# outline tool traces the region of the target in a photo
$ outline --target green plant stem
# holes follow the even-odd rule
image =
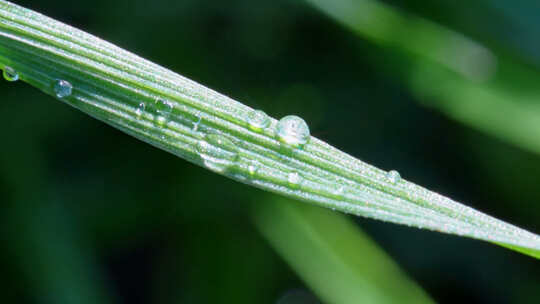
[[[72,93],[59,98],[64,102],[141,140],[238,181],[294,198],[351,214],[499,243],[526,249],[526,253],[540,258],[540,239],[537,235],[503,222],[402,179],[393,180],[386,172],[363,162],[313,137],[302,147],[291,147],[278,140],[276,132],[278,122],[271,118],[268,126],[258,130],[250,126],[251,108],[102,40],[42,15],[6,1],[0,0],[0,66],[14,68],[21,79],[48,94],[56,97],[58,80],[68,81],[73,87]],[[293,182],[290,178],[291,174],[298,174]]]

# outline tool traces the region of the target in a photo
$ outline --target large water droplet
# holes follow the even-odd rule
[[[15,69],[11,68],[12,67],[5,66],[3,70],[3,77],[8,81],[13,82],[18,80],[19,78],[19,76]]]
[[[294,188],[297,188],[299,185],[302,179],[299,173],[295,172],[290,172],[288,175],[287,180],[290,186]]]
[[[268,116],[265,112],[258,110],[257,110],[250,112],[248,115],[248,123],[250,128],[254,130],[260,130],[264,129],[268,127],[270,123],[270,119]]]
[[[279,122],[277,128],[276,134],[279,140],[287,145],[294,147],[300,147],[306,144],[310,137],[310,131],[308,126],[305,121],[301,118],[293,115],[289,115],[282,118]]]
[[[62,98],[70,96],[72,93],[73,87],[70,82],[69,82],[65,80],[57,80],[54,84],[53,88],[55,93],[58,98]]]
[[[386,175],[387,178],[390,182],[391,183],[395,184],[400,181],[401,177],[398,171],[394,170],[390,170]]]
[[[136,115],[137,117],[141,117],[145,110],[146,106],[144,102],[140,102],[136,110]]]
[[[214,134],[209,134],[199,141],[196,148],[205,165],[210,169],[217,172],[223,172],[235,164],[238,158],[238,150],[234,143],[222,135]]]

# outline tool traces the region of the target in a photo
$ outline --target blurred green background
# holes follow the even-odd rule
[[[490,69],[479,76],[460,69],[476,63],[465,61],[458,72],[444,70],[454,62],[444,62],[442,71],[429,57],[449,41],[402,36],[397,44],[370,33],[377,28],[364,27],[360,34],[323,14],[308,1],[296,0],[251,1],[169,0],[110,0],[106,1],[30,0],[16,3],[85,30],[277,118],[289,114],[301,115],[309,124],[313,135],[371,164],[387,170],[398,169],[405,178],[533,232],[540,233],[540,155],[535,134],[540,128],[540,75],[540,5],[535,1],[480,0],[476,1],[385,1],[409,23],[429,30],[433,24],[417,20],[432,20],[451,37],[469,37],[488,51]],[[0,82],[0,128],[4,130],[0,145],[0,237],[0,303],[317,303],[316,296],[257,230],[249,214],[254,205],[268,203],[274,196],[211,173],[138,141],[51,98],[23,83]],[[354,217],[356,224],[369,234],[385,252],[438,303],[538,303],[540,299],[540,262],[492,244]],[[461,58],[451,43],[443,47],[453,61]],[[389,28],[387,33],[403,33],[403,28]],[[493,100],[502,100],[504,108],[488,103]]]

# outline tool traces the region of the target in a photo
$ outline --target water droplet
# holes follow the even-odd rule
[[[200,118],[202,117],[198,116],[198,120],[197,121],[193,123],[193,126],[192,131],[196,132],[196,130],[197,132],[202,119]]]
[[[217,172],[223,172],[235,164],[238,158],[238,150],[234,143],[222,135],[214,134],[209,134],[199,141],[196,148],[205,165],[210,169]]]
[[[290,172],[288,175],[287,180],[290,186],[294,187],[298,187],[301,181],[301,176],[296,172]]]
[[[138,106],[136,110],[136,115],[137,117],[141,117],[141,116],[144,112],[146,107],[145,103],[141,102]]]
[[[58,98],[62,98],[70,96],[72,92],[73,87],[71,83],[65,80],[57,80],[54,84],[54,91],[56,95]]]
[[[276,134],[277,134],[279,140],[287,145],[294,147],[300,147],[306,144],[310,137],[310,131],[308,126],[305,121],[301,118],[293,115],[289,115],[284,117],[279,121]]]
[[[174,107],[174,105],[172,102],[165,100],[161,99],[157,99],[155,103],[156,103],[156,106],[157,112],[165,116],[170,115]]]
[[[340,186],[336,188],[333,191],[333,195],[338,196],[339,196],[339,197],[343,195],[345,190],[343,186]]]
[[[169,101],[161,99],[156,99],[155,104],[157,116],[156,119],[156,123],[160,125],[161,125],[165,124],[171,113],[174,107],[173,103]]]
[[[167,121],[165,117],[161,116],[157,116],[156,118],[156,122],[159,126],[163,126],[166,122]]]
[[[395,184],[400,181],[401,177],[398,171],[394,170],[390,170],[386,175],[387,179],[392,183]]]
[[[254,130],[260,130],[264,129],[268,127],[270,123],[270,119],[266,113],[260,110],[256,110],[251,112],[250,112],[248,116],[248,123],[250,128]]]
[[[5,66],[3,70],[3,77],[8,81],[13,82],[18,80],[19,78],[19,76],[17,72],[13,68],[6,66]]]
[[[253,176],[259,169],[259,163],[257,161],[253,161],[248,167],[248,170],[249,174]]]

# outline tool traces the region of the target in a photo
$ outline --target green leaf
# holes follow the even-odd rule
[[[91,35],[29,10],[5,1],[0,1],[0,65],[5,71],[16,70],[19,78],[66,103],[139,139],[218,173],[247,184],[294,198],[344,212],[375,219],[469,237],[526,249],[529,254],[538,257],[540,253],[540,238],[536,235],[481,213],[475,210],[363,162],[307,134],[301,119],[288,117],[285,123],[279,124],[277,120],[265,116],[249,107]]]
[[[403,273],[391,259],[351,221],[343,215],[309,205],[295,203],[285,199],[277,200],[268,199],[255,205],[253,216],[255,224],[270,243],[312,289],[324,303],[434,303],[424,291]]]

